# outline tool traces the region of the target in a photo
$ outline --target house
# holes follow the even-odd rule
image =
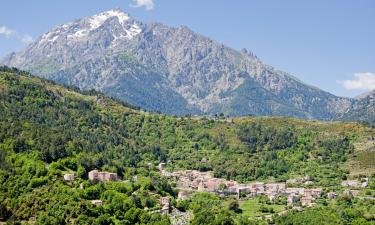
[[[349,189],[347,189],[343,191],[343,195],[351,195],[351,193]]]
[[[277,197],[277,193],[270,193],[272,194],[268,194],[268,197],[271,202],[273,202]]]
[[[360,182],[357,180],[347,180],[342,182],[342,186],[358,187],[361,187],[361,182]]]
[[[337,194],[334,192],[331,192],[327,193],[327,198],[329,199],[333,199],[337,198]]]
[[[312,196],[312,190],[310,189],[305,189],[304,192],[304,196]]]
[[[165,177],[172,177],[173,175],[173,174],[167,171],[163,170],[161,170],[161,175]]]
[[[104,182],[102,181],[117,181],[118,179],[118,177],[116,173],[104,172],[100,172],[97,170],[93,170],[89,172],[88,176],[90,180],[96,180]]]
[[[75,178],[74,174],[64,174],[64,180],[67,181],[73,181]]]
[[[306,188],[286,188],[285,191],[286,194],[295,195],[304,195],[305,189]]]
[[[237,194],[237,195],[238,200],[241,196],[241,194],[249,194],[250,192],[250,188],[246,186],[239,186],[236,188]]]
[[[229,187],[227,188],[232,187],[233,187],[239,184],[235,181],[231,180],[230,181],[226,181],[225,185],[226,183],[226,187]]]
[[[311,197],[312,196],[315,198],[320,197],[322,195],[323,191],[321,188],[317,188],[313,189],[310,189],[311,193]]]
[[[160,201],[161,205],[165,205],[170,203],[169,202],[170,200],[168,196],[164,196],[166,197],[161,197]]]
[[[361,186],[362,187],[364,188],[368,186],[368,181],[366,181],[362,183]]]
[[[287,181],[286,179],[286,184],[290,184],[299,183],[298,179],[288,179]]]
[[[301,178],[288,179],[286,182],[287,184],[291,184],[300,183],[310,182],[310,176],[306,175],[305,177]]]
[[[344,190],[343,194],[346,195],[351,195],[355,197],[359,195],[360,191],[358,190],[352,190],[346,189],[348,190]]]
[[[261,194],[264,194],[265,192],[265,188],[264,183],[258,182],[254,183],[252,183],[247,185],[250,189],[251,194],[254,196]]]
[[[192,187],[193,183],[186,177],[181,177],[177,182],[178,187],[181,188],[185,189],[190,188]]]
[[[267,194],[276,193],[284,193],[286,188],[286,184],[284,183],[267,183],[269,184],[265,184],[265,191]]]
[[[161,197],[160,202],[162,208],[160,212],[162,213],[160,214],[164,214],[164,215],[169,213],[170,207],[170,198],[167,196],[163,197]]]
[[[217,189],[218,191],[221,184],[225,184],[225,180],[224,179],[214,178],[210,178],[212,179],[208,179],[205,183],[205,185],[206,191],[213,192],[217,191]]]
[[[233,195],[237,195],[237,187],[235,186],[231,186],[233,187],[228,187],[228,188],[224,190],[224,195],[226,196]]]
[[[301,202],[302,206],[311,206],[312,204],[313,198],[310,196],[305,196],[301,198]]]
[[[297,196],[293,194],[292,194],[290,195],[289,195],[287,200],[288,204],[292,205],[292,204],[296,203],[299,199],[298,196]]]
[[[322,195],[323,191],[321,188],[317,188],[313,189],[305,189],[304,192],[304,196],[311,196],[315,198],[320,197]]]
[[[181,200],[186,200],[188,197],[188,192],[186,191],[180,191],[178,194],[178,199]]]
[[[203,181],[201,181],[198,183],[197,190],[200,191],[204,191],[205,189],[205,185]]]
[[[96,206],[100,206],[104,204],[103,203],[101,200],[92,200],[91,203]]]
[[[159,163],[158,168],[160,170],[164,170],[166,166],[166,163]]]
[[[359,196],[360,191],[358,190],[350,190],[350,193],[355,197]]]

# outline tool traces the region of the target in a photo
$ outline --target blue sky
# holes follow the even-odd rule
[[[197,32],[205,35],[236,49],[246,48],[252,51],[266,63],[295,76],[307,83],[340,96],[354,96],[375,88],[375,1],[371,0],[317,0],[311,1],[287,0],[162,0],[131,0],[13,0],[1,2],[0,27],[0,57],[23,48],[31,39],[35,39],[53,27],[73,20],[117,7],[121,8],[137,19],[144,22],[160,22],[173,26],[185,25]]]

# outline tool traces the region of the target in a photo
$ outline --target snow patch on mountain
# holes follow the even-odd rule
[[[96,29],[102,25],[106,20],[113,17],[117,17],[120,23],[120,24],[124,26],[126,21],[127,21],[130,19],[129,15],[119,10],[114,9],[114,10],[107,11],[93,16],[89,18],[89,22],[92,30],[95,29]]]

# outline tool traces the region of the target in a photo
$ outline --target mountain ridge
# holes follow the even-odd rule
[[[10,55],[2,61],[5,65],[18,67],[63,84],[74,85],[82,89],[96,89],[109,95],[151,111],[159,111],[164,113],[181,115],[186,114],[216,114],[223,113],[229,116],[240,116],[249,114],[290,116],[301,118],[330,120],[342,117],[357,100],[343,97],[339,97],[302,82],[297,78],[264,63],[253,53],[246,50],[238,51],[212,39],[194,32],[185,26],[172,27],[159,23],[145,24],[134,19],[119,9],[114,9],[58,26],[18,53]],[[127,35],[132,29],[137,31],[132,35]]]

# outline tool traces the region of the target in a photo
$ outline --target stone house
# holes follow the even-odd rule
[[[221,184],[225,184],[225,180],[217,178],[212,178],[205,181],[205,185],[206,191],[213,192],[217,191],[217,189],[218,191]]]
[[[250,188],[246,186],[239,186],[236,188],[237,196],[238,200],[241,196],[241,194],[249,194],[250,192]]]
[[[304,196],[310,196],[314,198],[320,197],[322,195],[323,191],[321,188],[317,188],[313,189],[305,189],[304,192]]]
[[[252,183],[248,185],[246,185],[250,188],[250,192],[255,196],[255,195],[264,194],[265,192],[265,187],[264,183],[258,182],[256,183]]]
[[[178,199],[181,200],[186,200],[188,197],[188,192],[183,190],[179,192],[178,195]]]
[[[305,188],[286,188],[285,191],[286,194],[290,194],[291,196],[291,194],[298,195],[304,195],[305,191]]]
[[[224,195],[226,196],[233,195],[237,195],[237,187],[235,186],[231,187],[230,187],[224,190]]]
[[[226,183],[225,183],[227,188],[233,187],[239,184],[235,181],[231,180],[230,181],[226,181]]]
[[[286,184],[284,183],[267,183],[269,184],[265,184],[265,190],[266,194],[276,193],[281,194],[279,193],[284,193],[286,188]]]
[[[167,177],[172,177],[173,175],[173,174],[167,171],[163,170],[162,169],[161,174],[162,176]]]
[[[347,188],[347,186],[352,187],[361,187],[362,183],[357,180],[345,180],[347,181],[343,181],[342,184],[341,182],[342,186],[346,186]]]
[[[359,196],[360,192],[359,190],[350,190],[351,194],[355,197]]]
[[[301,198],[301,202],[302,206],[311,206],[312,204],[313,199],[312,196],[305,196]]]
[[[331,192],[327,193],[327,198],[329,199],[333,199],[337,198],[337,194],[334,192]]]
[[[368,181],[366,181],[362,183],[361,186],[362,187],[364,188],[368,186]]]
[[[310,176],[306,175],[305,177],[301,178],[288,179],[286,182],[288,184],[302,183],[309,182],[310,180]]]
[[[162,207],[160,211],[162,215],[163,214],[168,214],[170,209],[170,198],[167,196],[163,197],[161,197],[160,201],[161,207]]]
[[[278,194],[276,193],[272,193],[267,195],[270,201],[272,202],[277,198]]]
[[[101,200],[92,200],[91,203],[96,206],[100,206],[104,204],[103,203]]]
[[[156,167],[160,170],[164,170],[166,166],[166,163],[159,163],[158,167]]]
[[[313,198],[321,197],[321,196],[323,192],[324,191],[320,188],[313,188],[315,189],[310,189],[311,193],[311,196],[315,197]]]
[[[346,195],[351,195],[355,197],[359,195],[360,191],[358,190],[350,190],[348,189],[344,191],[343,194]]]
[[[186,189],[189,188],[191,188],[193,184],[187,177],[181,177],[178,181],[177,183],[178,187]]]
[[[74,174],[64,174],[64,180],[67,181],[73,181],[75,178]]]
[[[292,205],[292,204],[296,203],[299,199],[297,195],[292,194],[290,195],[289,195],[287,200],[288,204]]]
[[[197,191],[203,192],[205,190],[205,186],[203,181],[200,181],[198,184],[196,190],[197,188]]]
[[[90,180],[96,180],[104,182],[102,181],[117,181],[118,179],[118,177],[116,173],[104,172],[100,172],[97,170],[93,170],[89,172],[88,176]]]

